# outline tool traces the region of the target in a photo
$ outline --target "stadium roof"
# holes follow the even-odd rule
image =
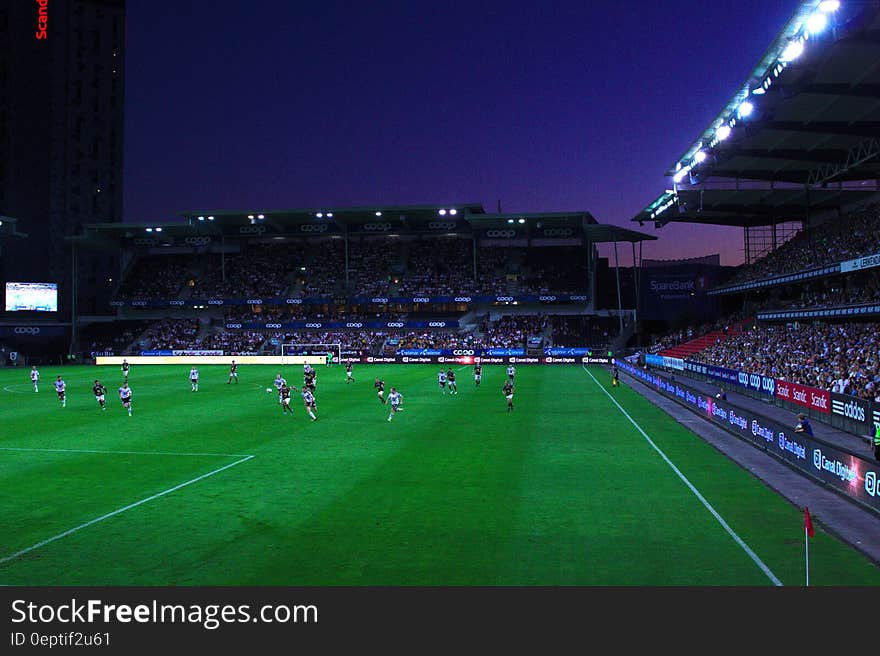
[[[880,152],[880,15],[879,3],[860,0],[810,0],[803,2],[732,99],[667,172],[677,184],[690,178],[691,183],[716,177],[817,184],[832,180],[863,180],[880,178],[880,165],[876,157]]]
[[[804,220],[811,214],[840,208],[849,204],[862,202],[878,193],[872,190],[832,189],[808,189],[797,188],[755,189],[698,189],[680,190],[677,194],[669,192],[662,195],[633,219],[641,224],[648,222],[679,222],[746,227],[764,226]],[[659,214],[659,208],[666,208]]]
[[[11,217],[0,215],[0,237],[27,237],[28,235],[17,230],[17,219]]]

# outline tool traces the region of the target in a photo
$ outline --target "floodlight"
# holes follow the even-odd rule
[[[253,220],[255,218],[253,214],[249,214],[247,218]]]
[[[329,212],[325,215],[329,218],[331,218],[333,217],[333,213],[331,212]]]
[[[453,208],[449,210],[449,214],[454,216],[455,215],[457,214],[457,210]]]
[[[210,221],[213,221],[214,220],[214,216],[209,216],[206,218]]]
[[[819,11],[827,13],[832,13],[838,10],[840,6],[839,0],[823,0],[818,7]]]
[[[702,163],[706,159],[707,155],[704,151],[698,151],[694,156],[694,160],[698,163]]]
[[[826,13],[818,12],[812,15],[807,19],[806,28],[810,35],[815,35],[821,33],[826,27],[828,23],[828,19]]]
[[[323,213],[319,212],[316,214],[317,218],[323,218]]]
[[[264,215],[262,214],[260,214],[256,217],[259,219],[264,219]]]
[[[375,216],[379,217],[382,216],[382,212],[381,211],[377,211],[376,213],[375,211]]]
[[[523,224],[525,223],[525,219],[522,218],[518,220],[518,223]]]
[[[200,221],[204,221],[205,219],[205,217],[203,216],[199,216],[198,219]]]
[[[439,211],[439,215],[444,216],[446,215],[446,210],[444,209],[440,209]]]
[[[154,231],[158,232],[162,232],[162,228],[160,227],[158,227],[154,229],[156,230]]]
[[[749,116],[753,113],[754,107],[752,103],[747,101],[740,104],[738,108],[737,113],[740,118],[744,118]]]
[[[716,132],[716,136],[719,141],[723,141],[727,139],[730,135],[732,130],[729,125],[724,124],[718,128]]]
[[[154,230],[151,228],[146,228],[145,231],[147,232],[151,232]]]
[[[803,41],[799,40],[794,40],[789,43],[784,50],[780,58],[784,62],[789,62],[794,60],[801,55],[804,49]]]

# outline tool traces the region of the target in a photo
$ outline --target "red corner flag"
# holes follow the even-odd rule
[[[814,529],[812,521],[810,515],[808,507],[805,507],[805,523],[804,525],[806,533],[809,537],[814,537]]]

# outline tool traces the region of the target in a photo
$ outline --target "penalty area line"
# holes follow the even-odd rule
[[[70,535],[81,530],[132,509],[215,475],[249,460],[255,456],[249,455],[236,461],[163,491],[145,498],[101,516],[14,553],[0,559],[0,565],[4,564]]]
[[[595,383],[605,394],[669,466],[682,481],[714,517],[735,542],[739,545],[775,586],[782,586],[783,584],[769,568],[721,516],[687,478],[655,443],[641,427],[606,389],[599,382],[586,366],[581,366]]]

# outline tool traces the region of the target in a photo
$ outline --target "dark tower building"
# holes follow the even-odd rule
[[[66,238],[81,233],[83,224],[122,221],[125,40],[125,0],[0,0],[0,214],[18,219],[17,228],[29,237],[5,244],[0,255],[0,282],[57,282],[59,287],[59,320],[69,321],[73,313],[90,314],[104,312],[119,267],[114,256],[91,252],[74,253]],[[74,266],[78,272],[78,291],[74,286]],[[4,319],[23,318],[6,313]]]

